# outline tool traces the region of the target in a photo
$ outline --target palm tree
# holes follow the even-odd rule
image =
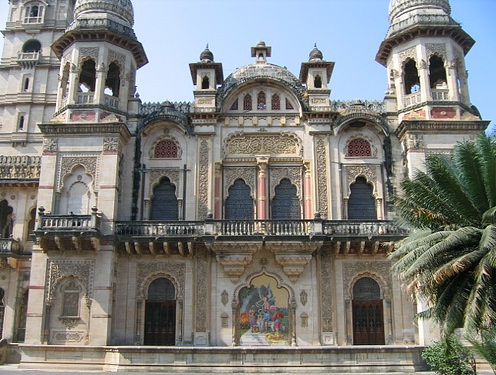
[[[425,301],[429,308],[418,315],[424,318],[432,318],[440,323],[443,334],[448,335],[461,326],[477,332],[496,326],[496,138],[482,134],[473,142],[464,142],[455,147],[451,156],[436,155],[428,158],[425,173],[419,171],[414,178],[402,182],[402,195],[395,198],[399,219],[417,229],[410,236],[398,243],[390,259],[397,259],[392,271],[408,282],[409,290]]]

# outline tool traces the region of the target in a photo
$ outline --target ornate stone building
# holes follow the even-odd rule
[[[451,18],[449,0],[391,0],[389,13],[391,25],[375,59],[386,68],[389,91],[383,101],[331,101],[329,83],[334,67],[316,46],[302,65],[299,76],[269,62],[272,50],[262,40],[251,49],[252,62],[224,76],[223,68],[207,47],[190,67],[194,92],[193,103],[143,103],[135,93],[136,72],[148,59],[133,30],[133,9],[130,0],[11,0],[0,70],[0,194],[2,333],[26,365],[80,360],[99,365],[145,363],[141,346],[195,348],[227,348],[249,347],[262,355],[275,347],[300,348],[323,349],[384,344],[410,354],[430,337],[429,327],[413,321],[417,307],[391,274],[388,252],[408,232],[394,225],[391,198],[403,177],[412,175],[430,153],[449,153],[455,143],[473,137],[487,127],[470,102],[464,58],[475,41]],[[179,349],[158,363],[181,363]],[[121,363],[125,346],[135,357]],[[114,358],[106,350],[112,345]]]

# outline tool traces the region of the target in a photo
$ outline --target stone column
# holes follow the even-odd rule
[[[221,167],[222,167],[221,163],[216,163],[215,166],[215,188],[214,195],[215,193],[214,200],[214,218],[217,219],[221,219],[222,217],[222,172]]]
[[[428,64],[425,60],[421,60],[418,64],[418,69],[420,85],[421,99],[422,102],[432,100],[431,90],[430,83],[429,69]]]
[[[449,100],[452,101],[460,101],[460,94],[458,89],[457,76],[457,71],[456,62],[452,61],[454,62],[446,62],[445,67],[447,75],[447,83],[449,90]]]
[[[261,220],[266,220],[268,215],[267,192],[267,174],[268,158],[257,158],[257,163],[259,168],[258,177],[258,184],[257,211],[257,215],[256,219]]]
[[[310,162],[305,162],[304,167],[305,171],[304,190],[304,218],[310,220],[314,218],[314,213],[312,209],[312,190],[311,175]]]

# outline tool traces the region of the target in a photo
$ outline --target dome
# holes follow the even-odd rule
[[[317,44],[316,43],[314,49],[310,52],[309,57],[309,61],[322,60],[323,60],[323,53],[317,48]]]
[[[132,27],[134,23],[134,13],[132,4],[130,0],[77,0],[75,5],[74,18],[76,20],[84,18],[94,18],[98,19],[103,18],[110,18],[119,23],[123,24],[123,26]]]
[[[256,47],[266,47],[266,43],[262,40],[261,40],[257,43]]]
[[[398,21],[397,18],[402,16],[406,13],[427,13],[435,15],[436,14],[449,16],[451,13],[451,8],[448,0],[390,0],[389,13],[389,17],[391,25],[392,24]]]
[[[200,61],[205,62],[213,62],[214,60],[214,56],[212,52],[208,49],[208,43],[205,49],[201,54],[200,57]]]

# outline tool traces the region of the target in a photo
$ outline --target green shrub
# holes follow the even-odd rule
[[[451,335],[447,337],[435,342],[423,351],[422,356],[436,373],[442,375],[469,375],[476,374],[475,365],[475,360],[471,352],[458,341],[454,335]]]

